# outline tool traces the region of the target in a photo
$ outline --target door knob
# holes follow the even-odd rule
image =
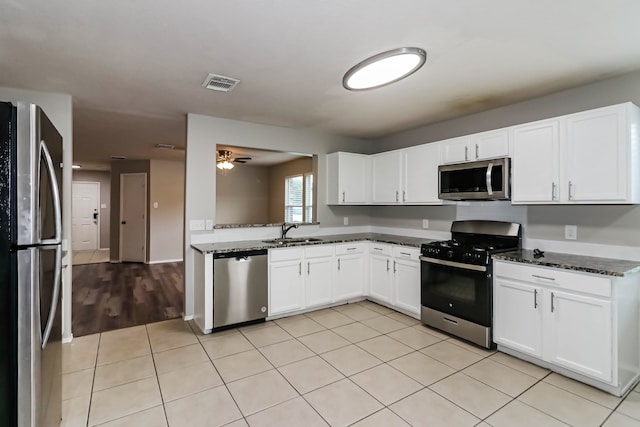
[[[121,221],[121,224],[124,224],[122,225],[126,224],[126,221]]]
[[[93,215],[93,219],[96,220],[97,220],[98,216],[98,212],[94,212]]]

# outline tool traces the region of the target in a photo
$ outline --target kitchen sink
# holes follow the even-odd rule
[[[284,244],[303,243],[318,242],[323,240],[319,238],[279,238],[277,239],[265,240],[263,241],[264,243],[284,245]]]

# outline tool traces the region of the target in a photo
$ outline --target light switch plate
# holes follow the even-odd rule
[[[153,208],[156,209],[157,209],[159,205],[158,202],[153,202]]]
[[[423,219],[422,222],[422,227],[425,229],[429,228],[429,220],[427,219]]]
[[[577,240],[577,226],[575,225],[565,225],[565,239],[570,240]]]
[[[347,217],[343,217],[343,223],[346,227],[349,223],[349,218]]]
[[[107,204],[106,203],[102,203],[101,205],[101,209],[105,209],[107,208]]]

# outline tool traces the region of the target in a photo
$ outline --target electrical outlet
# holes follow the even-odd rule
[[[565,239],[572,240],[577,240],[577,226],[575,225],[565,225]]]
[[[347,217],[343,217],[343,225],[347,226],[349,223],[349,218]]]
[[[206,230],[212,230],[214,226],[213,221],[212,219],[207,219],[206,222],[205,226]]]
[[[158,202],[153,202],[153,208],[156,209],[160,206],[159,205]]]
[[[200,231],[205,229],[205,221],[203,220],[191,220],[190,223],[190,230],[193,231]]]
[[[422,228],[426,229],[429,228],[429,220],[427,219],[423,219],[422,222]]]

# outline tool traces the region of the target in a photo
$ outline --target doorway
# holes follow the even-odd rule
[[[147,211],[147,173],[122,173],[120,179],[120,262],[137,262],[144,263],[146,260],[146,228],[147,223],[146,219]]]

